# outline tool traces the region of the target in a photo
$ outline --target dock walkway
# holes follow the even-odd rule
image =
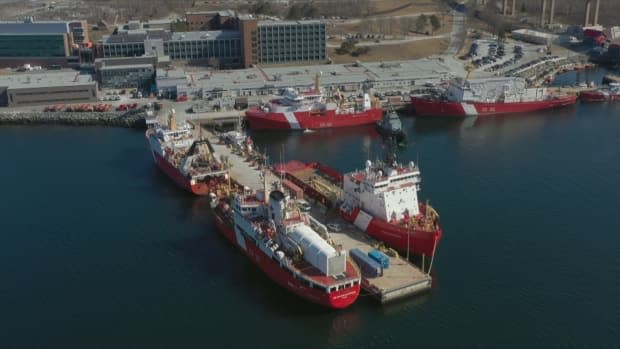
[[[419,268],[402,257],[398,256],[389,256],[389,268],[384,268],[382,276],[374,277],[367,275],[362,275],[362,288],[383,303],[397,299],[411,296],[430,289],[432,284],[432,280],[431,276],[425,273]],[[329,230],[332,239],[336,245],[342,245],[348,252],[352,249],[357,248],[366,253],[376,248],[380,243],[361,231],[356,227],[343,219],[334,211],[327,211],[321,204],[314,204],[311,213],[312,216],[324,224],[333,223],[339,227],[340,231]]]

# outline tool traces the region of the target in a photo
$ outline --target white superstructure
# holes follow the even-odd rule
[[[351,209],[357,207],[371,216],[391,222],[416,216],[420,213],[417,193],[420,189],[421,175],[418,167],[412,162],[405,166],[394,161],[390,164],[378,161],[374,163],[367,161],[364,170],[346,174],[343,179],[344,183],[344,209]]]
[[[499,77],[501,78],[479,79],[472,79],[468,80],[456,79],[450,81],[445,95],[449,102],[473,102],[490,103],[501,102],[505,103],[518,102],[538,101],[547,99],[549,94],[546,88],[527,88],[525,80],[521,78],[513,77]]]
[[[279,246],[288,255],[300,255],[304,260],[327,276],[335,277],[344,273],[346,268],[346,250],[338,250],[331,245],[309,225],[310,221],[316,221],[308,215],[293,209],[294,205],[288,201],[287,197],[281,191],[273,191],[268,195],[269,201],[267,205],[255,199],[248,200],[246,195],[237,195],[233,201],[233,207],[235,214],[235,232],[240,242],[243,233],[260,242],[259,246],[270,258]],[[262,236],[265,231],[265,227],[261,226],[261,222],[265,222],[265,217],[270,230],[274,233],[270,238],[270,242],[267,247],[262,241]]]

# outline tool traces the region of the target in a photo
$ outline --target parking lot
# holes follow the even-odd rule
[[[545,46],[531,44],[514,40],[508,39],[503,42],[499,42],[495,39],[491,38],[485,38],[476,40],[470,44],[467,52],[459,57],[460,60],[466,62],[471,65],[474,77],[484,77],[509,75],[513,72],[518,70],[531,62],[540,60],[547,56],[547,51]]]

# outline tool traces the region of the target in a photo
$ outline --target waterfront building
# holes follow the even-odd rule
[[[216,68],[247,68],[257,64],[266,65],[296,63],[314,63],[327,61],[325,22],[317,21],[261,21],[250,15],[236,15],[231,11],[186,12],[186,22],[189,32],[172,32],[162,29],[147,28],[146,24],[135,21],[131,21],[119,28],[116,35],[105,36],[98,46],[99,57],[134,57],[151,54],[159,56],[166,55],[171,59],[191,61],[202,60],[207,64]]]
[[[237,17],[234,11],[228,10],[224,10],[222,11],[210,11],[188,12],[185,15],[188,31],[199,31],[222,30],[237,30]]]
[[[31,16],[23,21],[8,21],[0,22],[0,67],[13,67],[25,64],[48,66],[53,65],[60,65],[65,66],[71,62],[80,61],[74,55],[75,49],[89,41],[87,21],[35,21]]]
[[[64,103],[73,103],[92,102],[97,100],[97,84],[90,75],[81,75],[77,72],[72,71],[48,72],[42,73],[24,73],[9,75],[0,75],[0,106],[18,107],[25,106]]]
[[[168,56],[172,59],[190,61],[203,60],[207,63],[221,67],[236,67],[240,65],[241,57],[241,43],[239,31],[180,32],[172,33],[168,31],[158,30],[160,31],[130,31],[126,33],[104,37],[101,43],[103,57],[137,57],[145,55]]]
[[[326,47],[326,34],[325,23],[318,21],[262,21],[258,23],[256,40],[258,49],[257,64],[276,64],[310,62],[319,62],[327,60]]]
[[[136,88],[144,90],[149,90],[153,82],[155,70],[152,64],[136,64],[132,65],[120,65],[104,66],[98,69],[98,73],[102,88]]]

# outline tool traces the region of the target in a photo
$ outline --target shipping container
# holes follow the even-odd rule
[[[374,260],[381,265],[381,267],[386,269],[389,268],[389,257],[378,250],[370,250],[372,251],[368,252],[368,256]]]
[[[375,277],[382,276],[382,269],[380,265],[371,258],[364,252],[357,248],[355,248],[350,250],[349,254],[353,260],[357,263],[361,270],[363,276],[368,277]]]

